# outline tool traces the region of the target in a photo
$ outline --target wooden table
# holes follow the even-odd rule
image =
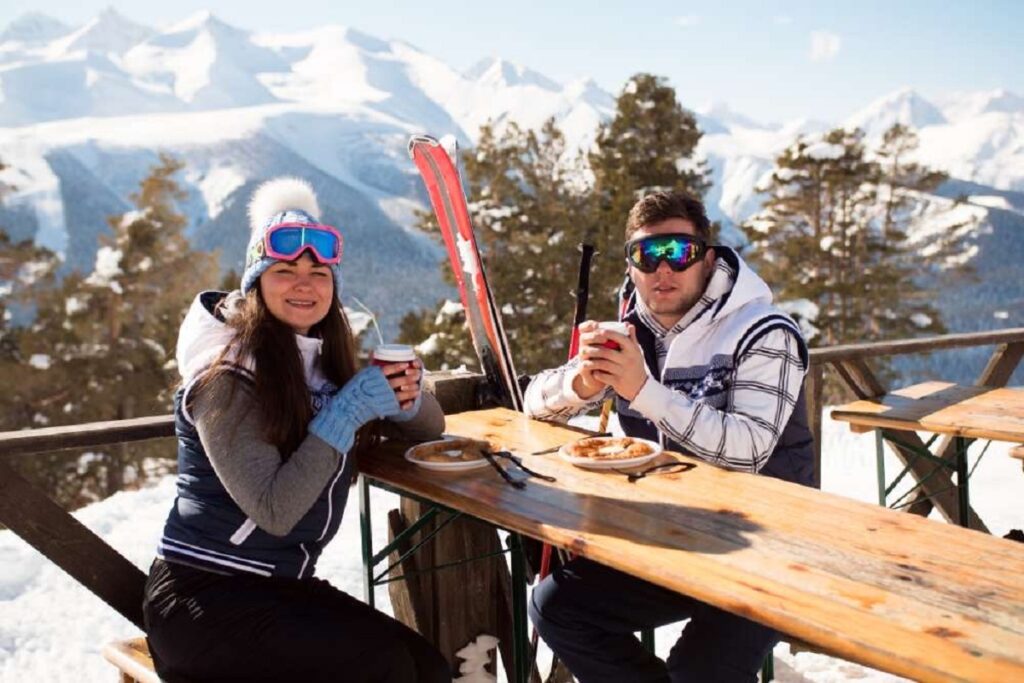
[[[652,475],[632,484],[621,474],[581,470],[550,455],[531,456],[527,454],[577,438],[578,434],[561,426],[535,421],[509,410],[497,409],[448,415],[447,433],[492,439],[525,458],[527,466],[558,478],[554,484],[532,479],[524,490],[513,489],[488,468],[455,475],[422,470],[402,459],[397,445],[361,462],[364,476],[563,548],[771,626],[849,660],[919,680],[1024,680],[1024,545],[760,476],[731,472],[677,454],[666,455],[697,465],[684,473]]]
[[[967,525],[969,505],[969,474],[967,466],[967,449],[973,439],[999,440],[1014,443],[1024,442],[1024,388],[994,388],[979,386],[964,386],[943,382],[926,382],[886,394],[876,399],[863,399],[835,408],[831,414],[833,420],[849,422],[851,430],[861,432],[875,430],[879,481],[879,503],[885,506],[887,495],[893,487],[884,481],[883,437],[890,432],[910,432],[923,431],[953,437],[955,444],[952,462],[934,458],[937,467],[949,467],[956,470],[960,510],[959,517],[961,524]],[[916,448],[922,456],[929,457],[929,451]],[[901,444],[906,448],[915,449],[913,445]]]

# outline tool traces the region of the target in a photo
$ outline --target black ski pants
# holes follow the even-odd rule
[[[212,681],[294,681],[370,683],[450,683],[452,674],[445,658],[418,633],[319,579],[266,578],[255,576],[225,576],[157,559],[151,569],[144,600],[144,615],[148,641],[158,675],[169,683]]]
[[[767,627],[583,558],[576,558],[553,572],[534,589],[529,607],[530,615],[540,635],[581,683],[684,682],[755,682],[764,658],[779,640],[779,633]],[[639,630],[666,625],[686,619],[690,620],[665,663],[644,648],[634,634]]]

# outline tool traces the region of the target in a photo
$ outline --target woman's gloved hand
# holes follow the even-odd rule
[[[339,390],[332,397],[309,424],[309,431],[342,453],[347,452],[353,444],[356,431],[370,420],[398,415],[401,411],[395,392],[379,367],[371,366],[359,371]]]

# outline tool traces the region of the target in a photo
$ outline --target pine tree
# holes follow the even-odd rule
[[[799,139],[778,156],[772,175],[761,189],[767,196],[762,210],[744,226],[751,243],[748,259],[771,286],[781,304],[807,300],[816,314],[813,320],[803,320],[811,345],[820,346],[905,337],[944,331],[939,313],[929,302],[920,276],[935,263],[925,258],[908,242],[908,232],[926,192],[934,189],[944,177],[905,159],[915,143],[909,130],[899,127],[890,130],[875,153],[866,151],[861,130],[834,129],[818,139]],[[887,364],[879,368],[883,376],[889,373]]]
[[[108,219],[113,235],[99,247],[94,271],[86,277],[73,272],[59,286],[35,297],[35,319],[20,339],[21,356],[52,359],[44,377],[50,394],[45,403],[36,402],[37,422],[64,424],[120,419],[170,412],[176,374],[174,355],[177,331],[189,303],[199,290],[216,285],[219,273],[216,254],[193,251],[184,236],[186,220],[174,204],[185,197],[174,177],[183,165],[164,154],[131,197],[136,210]],[[142,443],[91,449],[91,454],[71,465],[76,480],[67,482],[67,472],[50,471],[47,485],[60,498],[74,506],[108,495],[146,474],[144,470],[162,458],[166,470],[175,454],[166,443]]]
[[[593,198],[593,228],[599,253],[594,263],[590,317],[597,319],[616,319],[616,294],[623,281],[625,272],[623,249],[626,218],[631,207],[643,195],[656,190],[684,191],[700,199],[710,185],[705,164],[696,160],[694,155],[702,134],[693,115],[678,103],[675,91],[663,78],[641,72],[630,79],[617,98],[615,116],[599,129],[594,149],[589,156],[589,165],[594,177]]]

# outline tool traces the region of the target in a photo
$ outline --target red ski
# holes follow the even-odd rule
[[[455,161],[437,139],[422,135],[411,137],[409,144],[409,153],[424,180],[433,210],[438,220],[469,325],[473,344],[481,364],[481,369],[503,403],[509,407],[522,411],[523,401],[513,362],[499,312],[488,284],[470,218],[465,194]]]

